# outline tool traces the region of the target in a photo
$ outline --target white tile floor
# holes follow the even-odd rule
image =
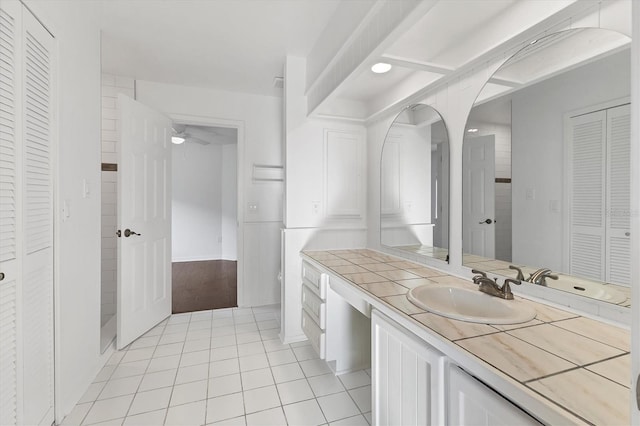
[[[219,425],[369,425],[371,421],[371,401],[370,372],[364,370],[335,377],[325,362],[319,359],[307,342],[283,346],[279,339],[279,306],[257,308],[216,310],[174,315],[131,344],[127,349],[115,353],[71,413],[64,420],[63,425]]]

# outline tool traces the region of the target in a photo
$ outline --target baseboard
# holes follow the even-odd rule
[[[224,260],[233,261],[237,261],[237,259],[228,259],[217,257],[205,256],[201,256],[203,257],[182,257],[174,258],[172,259],[172,263],[179,263],[188,262],[203,261]]]

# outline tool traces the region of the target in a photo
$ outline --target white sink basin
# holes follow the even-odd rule
[[[548,287],[599,300],[602,300],[610,303],[617,304],[624,302],[627,298],[624,294],[617,290],[609,287],[600,283],[592,282],[587,280],[577,279],[560,275],[558,280],[553,280],[547,279],[546,282]]]
[[[430,312],[454,319],[470,322],[492,324],[513,324],[527,322],[534,318],[536,313],[532,307],[518,300],[506,300],[493,296],[488,295],[477,290],[471,290],[462,288],[445,286],[424,285],[412,289],[406,296],[412,303]]]

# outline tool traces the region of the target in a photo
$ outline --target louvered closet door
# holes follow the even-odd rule
[[[3,0],[0,9],[0,264],[0,271],[6,274],[0,285],[0,424],[51,424],[53,420],[53,225],[51,171],[51,50],[53,43],[52,37],[31,14],[16,1]]]
[[[606,120],[606,111],[599,111],[571,118],[570,125],[570,145],[571,153],[570,158],[571,176],[570,207],[571,211],[570,248],[570,274],[601,281],[605,280],[605,202]]]
[[[20,81],[20,52],[21,46],[18,34],[21,27],[21,6],[17,1],[0,3],[0,270],[5,276],[0,282],[0,425],[8,425],[17,424],[19,415],[18,399],[18,390],[21,385],[21,377],[18,373],[19,365],[18,325],[19,321],[19,290],[21,286],[21,247],[18,231],[21,227],[21,176],[18,172],[21,168],[21,146],[18,141],[18,133],[21,128],[17,112]]]
[[[51,69],[53,38],[32,15],[25,10],[23,14],[23,100],[22,104],[23,126],[23,231],[24,245],[22,310],[23,350],[23,415],[25,424],[50,424],[53,420],[53,249],[53,210],[51,156],[52,151],[51,108]]]
[[[631,285],[630,268],[630,175],[630,105],[625,105],[607,110],[607,146],[608,150],[607,173],[607,203],[606,262],[606,282],[627,285]]]

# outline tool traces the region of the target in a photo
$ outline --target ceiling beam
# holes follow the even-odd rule
[[[488,80],[489,83],[491,83],[508,87],[517,88],[523,86],[523,83],[515,80],[499,78],[497,77],[493,77]]]
[[[392,65],[423,71],[445,75],[455,70],[454,68],[449,66],[415,60],[392,55],[382,55],[381,60]]]

